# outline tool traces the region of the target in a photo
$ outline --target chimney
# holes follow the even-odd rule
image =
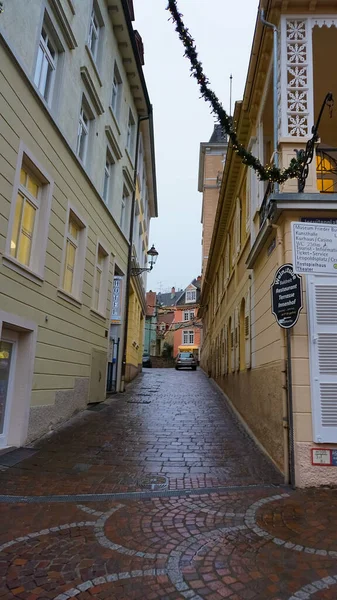
[[[171,292],[171,297],[172,299],[175,295],[175,287],[172,287]]]

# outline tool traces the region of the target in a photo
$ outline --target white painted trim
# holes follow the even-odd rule
[[[2,333],[2,329],[9,329],[14,328],[18,335],[16,370],[14,381],[14,389],[7,441],[8,446],[19,446],[24,444],[27,437],[29,418],[31,397],[36,349],[37,331],[37,323],[26,319],[20,316],[5,312],[0,310],[0,338]]]
[[[36,276],[37,280],[44,281],[44,275],[46,252],[48,239],[50,215],[51,209],[54,181],[21,139],[19,146],[16,169],[14,178],[13,189],[5,250],[4,258],[8,261],[7,266],[13,265],[14,270],[29,278]],[[26,163],[28,167],[36,176],[41,186],[41,190],[40,205],[37,210],[36,218],[37,222],[35,225],[32,243],[31,258],[31,266],[27,267],[14,259],[11,255],[10,250],[11,237],[15,216],[15,211],[18,191],[20,184],[20,172],[23,163]],[[39,245],[35,244],[37,236],[39,240]]]
[[[12,407],[14,390],[14,386],[16,365],[17,345],[18,339],[18,335],[13,332],[13,336],[5,333],[3,338],[1,335],[0,342],[3,341],[12,344],[12,350],[7,391],[6,398],[4,419],[3,428],[3,433],[0,433],[0,449],[8,446],[7,441],[9,430],[10,416]]]
[[[108,280],[110,268],[110,262],[111,252],[108,248],[108,245],[103,242],[99,237],[96,243],[95,255],[94,272],[92,291],[91,311],[104,318],[106,318],[107,305],[108,293]],[[102,277],[101,288],[99,296],[99,304],[98,309],[94,309],[94,301],[96,281],[97,269],[96,271],[98,252],[100,247],[105,255],[104,259],[104,263],[102,267]]]
[[[83,278],[86,257],[88,229],[87,224],[74,204],[69,201],[68,202],[65,225],[65,230],[63,242],[62,259],[62,267],[60,273],[60,282],[58,292],[66,300],[70,299],[80,305],[82,300]],[[77,255],[75,261],[74,278],[76,293],[70,295],[63,287],[64,271],[65,267],[66,253],[66,245],[68,234],[68,229],[70,213],[71,211],[80,223],[82,228],[81,228],[79,236],[79,241],[77,249]]]

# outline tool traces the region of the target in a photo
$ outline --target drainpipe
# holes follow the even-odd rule
[[[265,20],[264,16],[265,12],[263,8],[260,11],[260,20],[265,26],[273,29],[273,85],[274,89],[273,94],[273,126],[274,148],[274,164],[277,169],[279,167],[278,144],[278,96],[277,92],[278,88],[278,29],[276,25]],[[275,181],[274,188],[276,194],[279,190],[279,184]]]
[[[121,392],[125,391],[126,356],[127,350],[127,342],[129,307],[129,297],[131,273],[132,251],[133,239],[134,217],[136,197],[136,186],[138,163],[140,132],[140,125],[142,121],[150,119],[150,114],[143,116],[139,116],[137,126],[135,163],[134,172],[134,188],[132,196],[131,211],[130,221],[129,240],[128,256],[127,271],[125,291],[125,296],[124,315],[125,313],[124,324],[123,349],[123,355],[121,377]]]
[[[288,369],[286,347],[289,339],[285,340],[285,330],[280,327],[280,339],[281,361],[283,365],[282,372],[282,394],[283,416],[283,429],[284,451],[284,464],[285,482],[295,486],[295,472],[294,449],[294,436],[293,413],[292,391],[291,380],[291,374]],[[271,224],[276,233],[277,259],[279,265],[284,264],[284,222],[279,225]],[[287,352],[290,350],[287,345]]]

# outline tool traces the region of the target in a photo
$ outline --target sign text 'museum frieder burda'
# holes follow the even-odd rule
[[[297,273],[337,275],[337,225],[333,224],[306,223],[300,222],[292,222],[292,238],[293,254],[294,272]]]

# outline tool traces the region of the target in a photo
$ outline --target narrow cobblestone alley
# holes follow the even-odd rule
[[[185,599],[229,600],[332,600],[337,598],[337,505],[335,490],[294,491],[282,485],[282,478],[236,422],[223,398],[202,372],[179,372],[153,369],[145,371],[126,393],[76,417],[68,424],[28,448],[29,458],[16,451],[0,456],[0,600],[66,600],[74,596],[81,600],[181,600]]]

